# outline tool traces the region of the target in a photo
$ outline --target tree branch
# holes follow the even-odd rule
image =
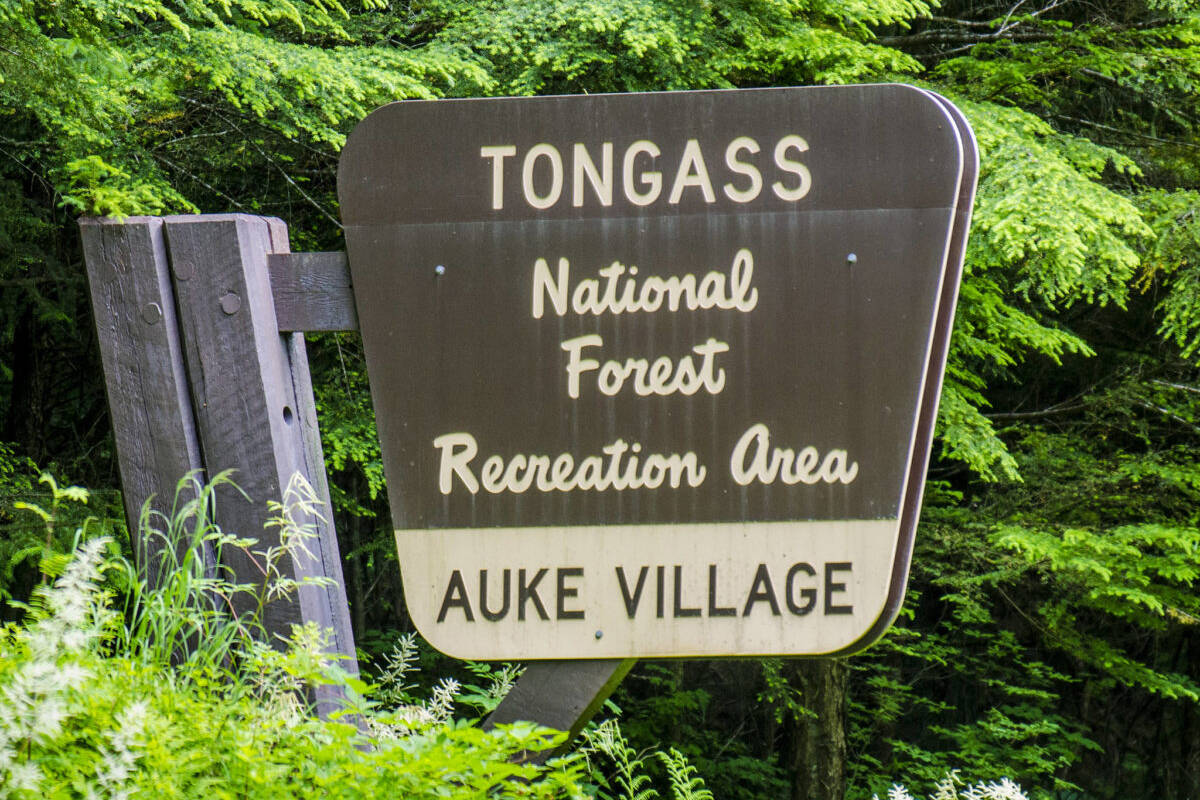
[[[1060,114],[1054,118],[1124,136],[1174,146],[1192,149],[1200,149],[1200,145],[1182,140],[1166,139],[1139,132],[1126,130],[1092,121]]]
[[[981,34],[936,30],[921,33],[901,36],[880,37],[875,41],[879,44],[894,47],[931,44],[975,44],[992,41],[1046,41],[1055,37],[1055,32],[1025,32],[1005,33],[998,31],[993,33]]]
[[[1195,425],[1190,421],[1174,413],[1168,409],[1161,407],[1145,401],[1137,400],[1134,404],[1145,409],[1156,412],[1189,429],[1200,436],[1200,428]]]
[[[210,184],[188,169],[172,161],[159,153],[151,152],[152,156],[174,170],[182,173],[231,204],[235,207],[241,210],[246,210],[244,205]]]
[[[1074,411],[1087,407],[1084,402],[1071,405],[1058,405],[1037,411],[1023,412],[1001,412],[983,415],[986,419],[999,421],[1029,419],[1041,418]]]
[[[1152,383],[1166,387],[1180,390],[1196,394],[1200,394],[1200,388],[1190,386],[1157,379],[1153,379]]]

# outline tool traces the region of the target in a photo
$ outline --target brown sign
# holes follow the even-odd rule
[[[891,624],[903,595],[975,180],[974,142],[960,114],[941,98],[909,86],[874,86],[396,103],[380,108],[355,129],[341,157],[339,192],[409,611],[421,632],[438,648],[461,657],[506,659],[833,653],[862,649]]]

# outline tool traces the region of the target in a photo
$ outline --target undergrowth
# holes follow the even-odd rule
[[[261,624],[263,607],[290,596],[299,587],[280,566],[306,549],[313,533],[303,522],[312,491],[295,480],[275,510],[279,544],[266,548],[220,531],[210,520],[214,488],[227,481],[223,476],[205,487],[186,482],[170,519],[143,513],[143,535],[163,546],[154,570],[136,570],[107,536],[88,539],[79,530],[73,554],[53,579],[35,590],[23,621],[0,627],[0,800],[36,798],[206,798],[373,798],[582,797],[584,764],[579,757],[557,758],[542,766],[517,762],[517,754],[558,746],[563,735],[526,723],[486,729],[451,716],[456,685],[446,684],[422,701],[403,689],[404,670],[396,670],[374,687],[342,668],[326,654],[323,633],[313,627],[295,627],[286,642],[270,642]],[[235,583],[218,568],[223,550],[236,547],[253,557],[267,579],[256,585]],[[324,719],[315,716],[312,698],[319,687],[332,688],[342,699],[339,709]]]
[[[519,756],[561,747],[565,735],[527,722],[484,729],[477,723],[498,704],[520,673],[519,667],[467,664],[478,685],[443,679],[425,692],[416,688],[417,642],[414,635],[401,635],[370,684],[330,656],[325,633],[314,626],[294,626],[286,640],[271,641],[261,621],[267,605],[289,599],[304,583],[289,576],[288,560],[309,557],[319,505],[311,488],[297,475],[272,510],[270,546],[224,532],[211,521],[217,489],[231,483],[225,474],[205,484],[191,478],[181,482],[171,516],[142,511],[139,540],[155,555],[133,564],[108,535],[90,536],[88,523],[76,529],[70,557],[42,559],[43,583],[35,589],[21,622],[0,626],[0,800],[133,800],[350,798],[597,798],[605,800],[714,800],[713,792],[678,749],[636,752],[613,719],[588,728],[575,751],[537,765]],[[954,773],[936,787],[935,800],[1025,800],[1012,783],[965,785]],[[255,564],[262,581],[238,584],[220,565],[232,547]],[[906,789],[895,786],[889,800],[912,800]],[[56,515],[26,505],[50,526]],[[82,501],[87,493],[72,486],[64,495]],[[315,697],[322,697],[323,716],[316,714]]]

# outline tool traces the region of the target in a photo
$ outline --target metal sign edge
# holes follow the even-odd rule
[[[941,296],[939,300],[914,443],[918,443],[910,460],[908,482],[903,496],[899,532],[889,593],[883,611],[874,625],[857,642],[827,655],[847,655],[862,651],[879,640],[895,621],[904,600],[923,498],[925,475],[930,457],[946,364],[961,281],[979,170],[979,151],[973,130],[965,116],[953,103],[936,92],[922,90],[940,104],[954,123],[963,151],[963,162],[955,213],[948,242]]]

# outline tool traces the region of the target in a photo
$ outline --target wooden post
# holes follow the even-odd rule
[[[547,661],[531,663],[506,696],[484,723],[485,728],[522,720],[531,721],[568,733],[568,744],[598,711],[635,663],[635,659],[618,660]],[[556,752],[527,753],[527,760],[540,763]]]
[[[165,540],[146,540],[136,536],[142,504],[152,498],[151,511],[170,516],[179,479],[203,467],[188,390],[161,219],[138,216],[117,222],[107,219],[83,219],[80,223],[85,257],[124,494],[124,500],[139,569],[155,585]]]
[[[216,521],[225,531],[259,539],[261,548],[278,546],[277,529],[267,529],[267,500],[281,501],[292,475],[300,473],[316,491],[322,506],[321,516],[306,520],[318,534],[309,556],[284,557],[280,566],[285,577],[297,579],[328,578],[326,586],[302,583],[293,602],[267,605],[264,622],[271,635],[285,636],[293,625],[311,623],[331,632],[330,650],[353,662],[354,648],[321,451],[313,396],[302,334],[279,334],[268,271],[268,254],[288,251],[286,229],[282,222],[243,214],[166,217],[165,225],[189,384],[205,465],[210,475],[229,469],[235,470],[234,479],[251,503],[229,490],[218,496]],[[262,581],[262,565],[234,550],[222,558],[240,580]]]
[[[314,623],[331,635],[328,652],[342,656],[344,669],[357,671],[303,335],[279,332],[268,273],[268,254],[288,252],[287,230],[282,221],[241,215],[80,221],[129,523],[137,546],[138,565],[154,580],[163,543],[138,538],[139,511],[148,498],[154,511],[170,515],[178,480],[189,473],[211,476],[230,468],[249,501],[231,490],[219,492],[214,521],[227,533],[259,540],[258,550],[278,545],[278,529],[265,528],[268,501],[280,502],[292,476],[299,472],[314,489],[322,508],[320,516],[304,520],[317,535],[310,545],[311,556],[283,557],[278,565],[281,577],[302,582],[292,597],[267,604],[264,621],[269,635],[277,640],[288,635],[293,624]],[[221,560],[236,582],[262,585],[266,580],[261,562],[229,547]],[[322,714],[333,710],[334,694],[319,690],[316,698]],[[322,578],[324,585],[303,582],[307,578]],[[248,611],[248,599],[237,610]]]

